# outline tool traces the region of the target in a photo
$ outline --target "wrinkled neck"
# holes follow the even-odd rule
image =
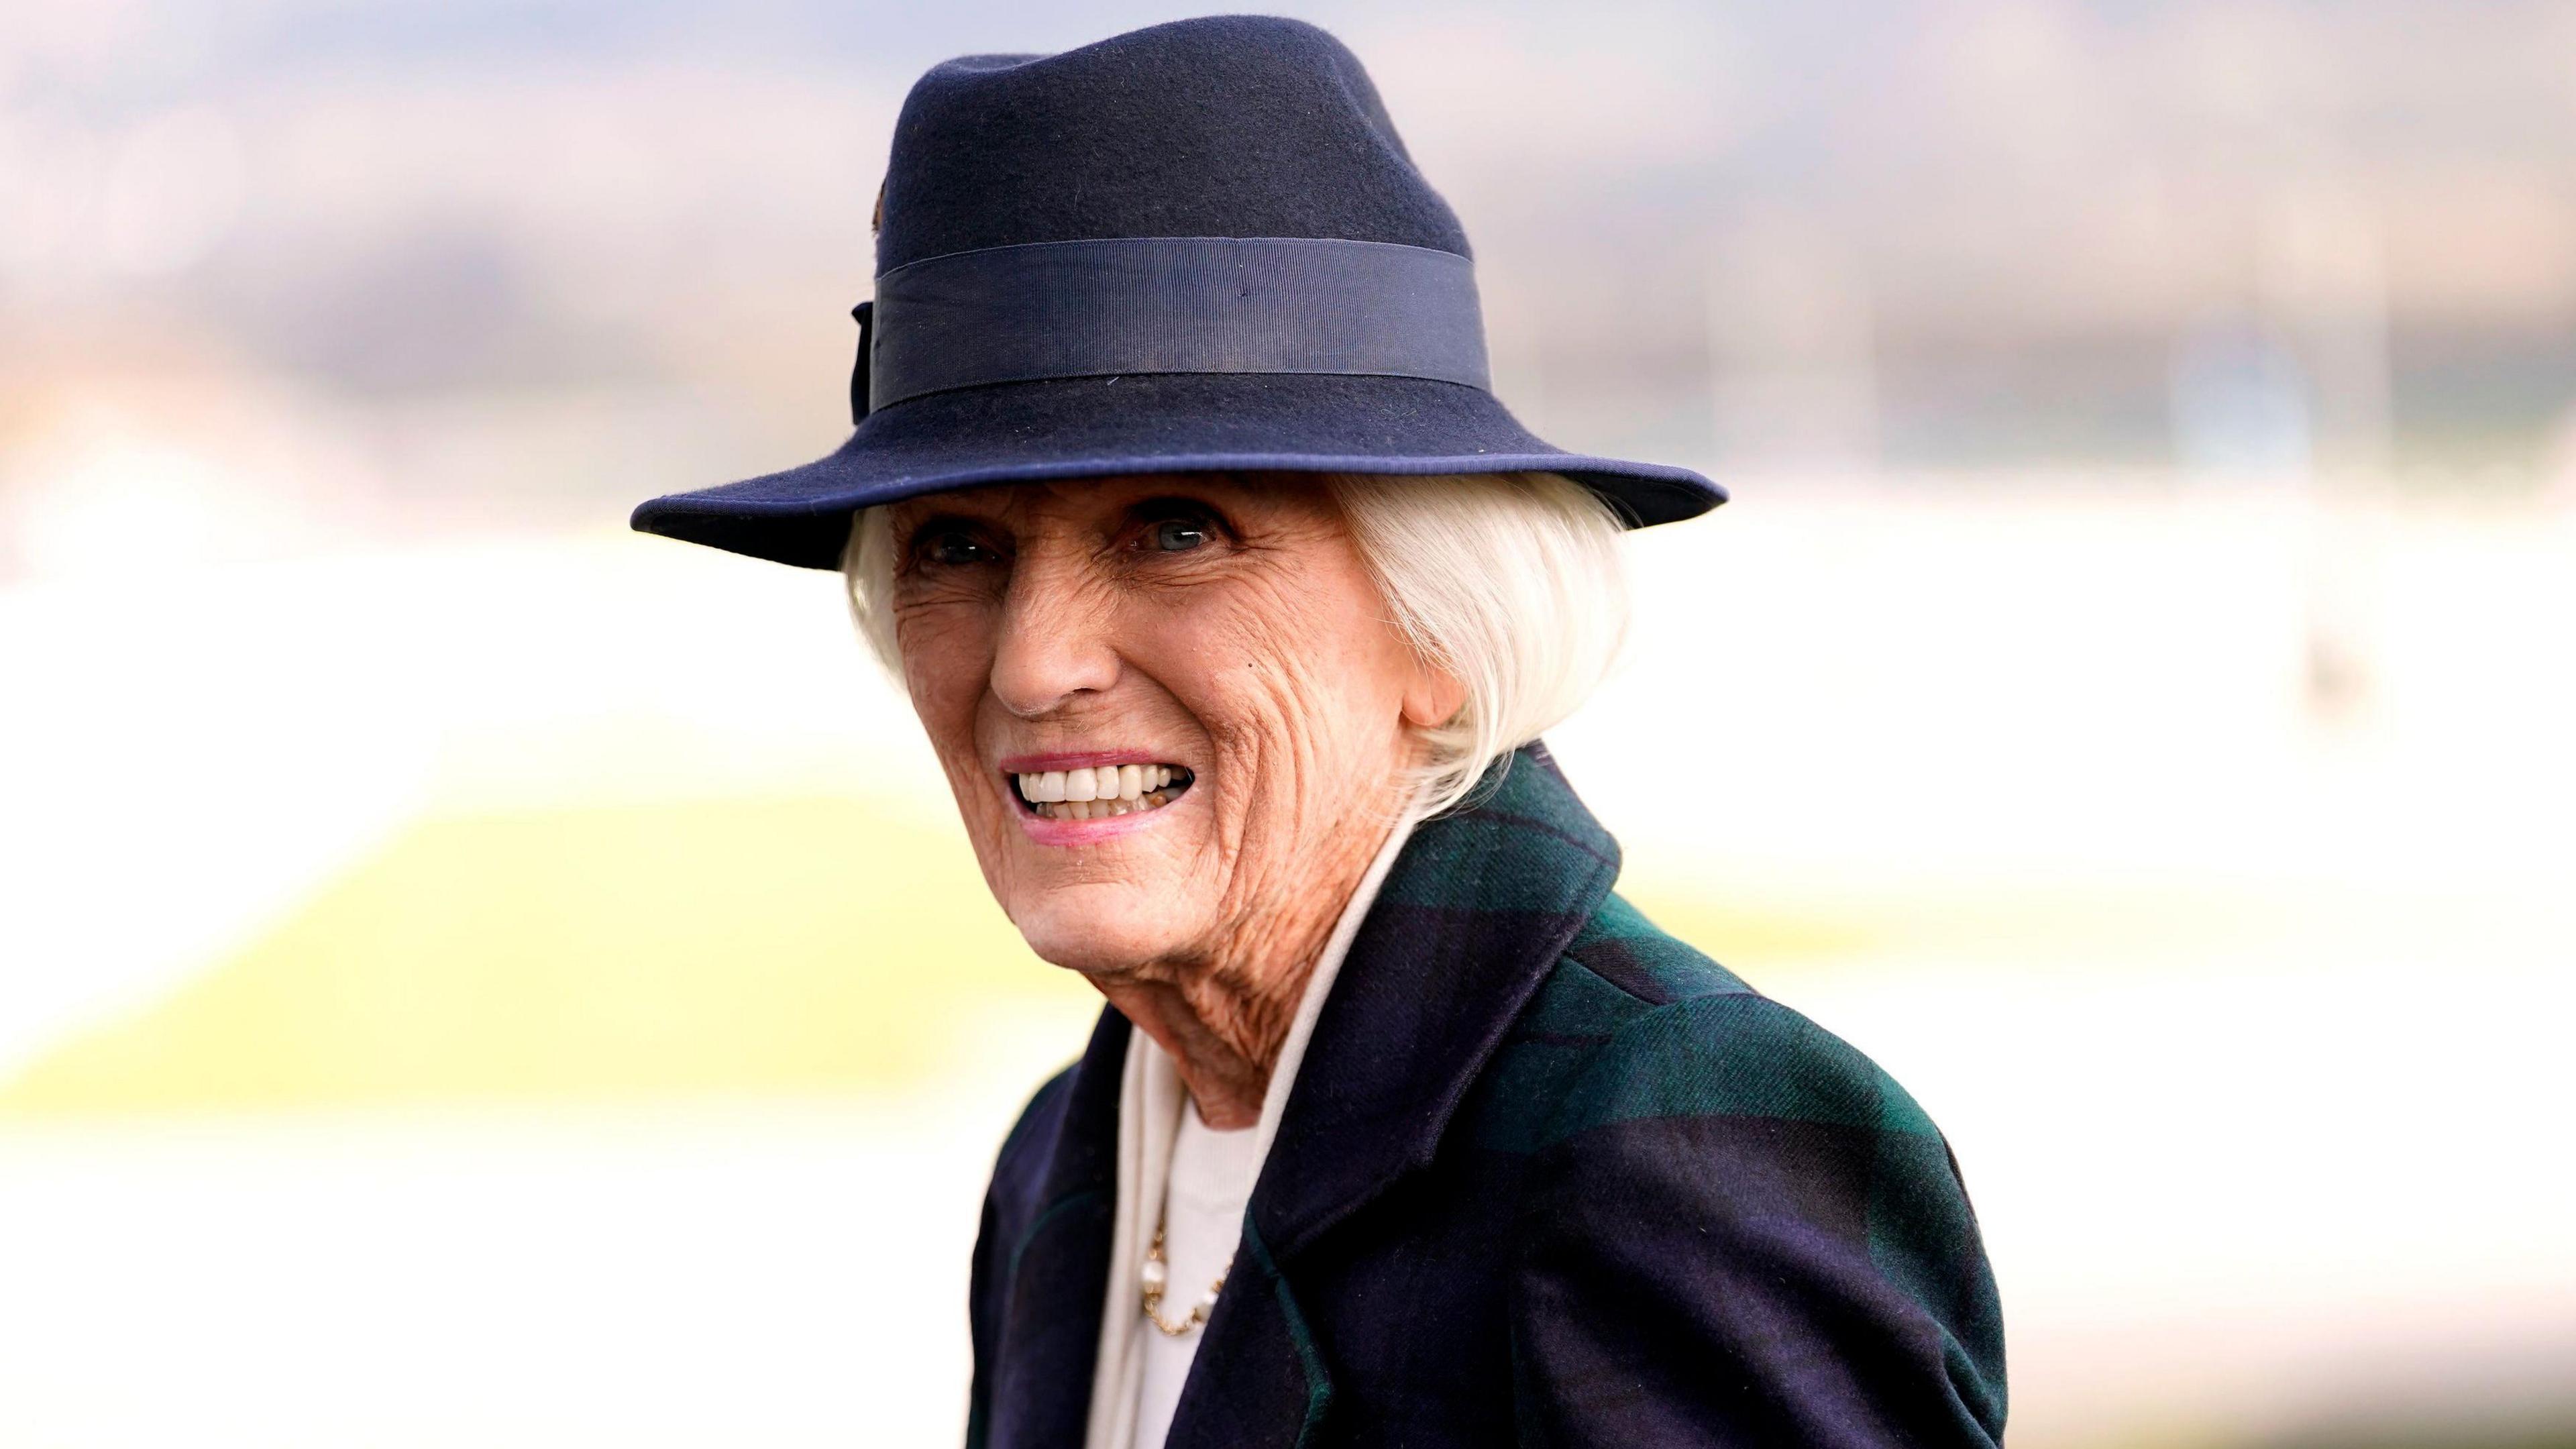
[[[1223,950],[1187,961],[1157,963],[1153,969],[1092,978],[1110,1002],[1169,1053],[1196,1107],[1209,1126],[1227,1131],[1255,1124],[1299,1007],[1316,971],[1398,823],[1379,819],[1334,852],[1336,868],[1231,934]]]

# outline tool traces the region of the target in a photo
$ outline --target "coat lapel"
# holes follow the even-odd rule
[[[1322,1010],[1247,1213],[1243,1247],[1202,1342],[1168,1442],[1177,1449],[1308,1443],[1331,1406],[1330,1346],[1319,1341],[1295,1291],[1298,1256],[1407,1173],[1429,1165],[1449,1121],[1507,1030],[1616,879],[1618,848],[1577,800],[1542,744],[1518,751],[1480,804],[1420,824],[1392,867]]]
[[[992,1362],[997,1373],[990,1389],[983,1442],[997,1449],[1078,1449],[1083,1444],[1108,1270],[1115,1202],[1119,1096],[1130,1025],[1116,1010],[1104,1010],[1066,1088],[1064,1108],[1042,1167],[1035,1211],[1010,1249],[1006,1298]]]

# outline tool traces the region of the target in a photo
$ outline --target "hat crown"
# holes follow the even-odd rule
[[[1455,215],[1415,167],[1357,57],[1314,25],[1271,17],[1223,16],[1158,25],[1055,56],[969,56],[935,67],[913,87],[897,120],[880,213],[876,296],[859,307],[859,361],[851,382],[856,429],[834,454],[794,469],[647,501],[633,515],[636,528],[812,568],[838,566],[857,511],[927,494],[1015,481],[1218,471],[1414,474],[1556,472],[1593,489],[1633,525],[1691,517],[1723,500],[1723,490],[1691,470],[1566,452],[1529,433],[1490,392],[1469,247]]]
[[[1159,25],[1051,56],[966,56],[934,67],[912,88],[896,124],[877,243],[878,274],[934,256],[1018,244],[1137,237],[1333,238],[1393,243],[1469,255],[1468,243],[1453,212],[1415,167],[1358,58],[1324,30],[1273,16],[1221,16]]]

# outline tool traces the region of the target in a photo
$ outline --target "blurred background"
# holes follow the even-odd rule
[[[833,579],[626,533],[637,500],[799,463],[836,447],[888,127],[911,78],[954,53],[1059,49],[1190,11],[1157,5],[17,0],[0,19],[0,1441],[16,1446],[954,1443],[963,1422],[966,1257],[988,1162],[1024,1093],[1080,1047],[1090,992],[1028,956],[988,900],[910,717],[853,640]],[[1503,397],[1560,445],[1701,466],[1736,492],[1719,515],[1635,539],[1643,612],[1625,672],[1553,742],[1628,854],[1625,889],[1654,915],[1887,1064],[1947,1129],[1975,1194],[2006,1301],[2017,1444],[2087,1447],[2576,1444],[2576,1191],[2568,1039],[2576,977],[2576,5],[2066,1],[1603,4],[1289,5],[1350,41],[1476,242]]]

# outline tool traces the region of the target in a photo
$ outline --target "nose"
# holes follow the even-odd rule
[[[1058,710],[1083,693],[1106,691],[1115,681],[1121,665],[1110,640],[1114,612],[1109,590],[1091,576],[1085,560],[1048,550],[1025,553],[1016,563],[1004,597],[990,686],[997,700],[1014,715],[1033,719]]]

